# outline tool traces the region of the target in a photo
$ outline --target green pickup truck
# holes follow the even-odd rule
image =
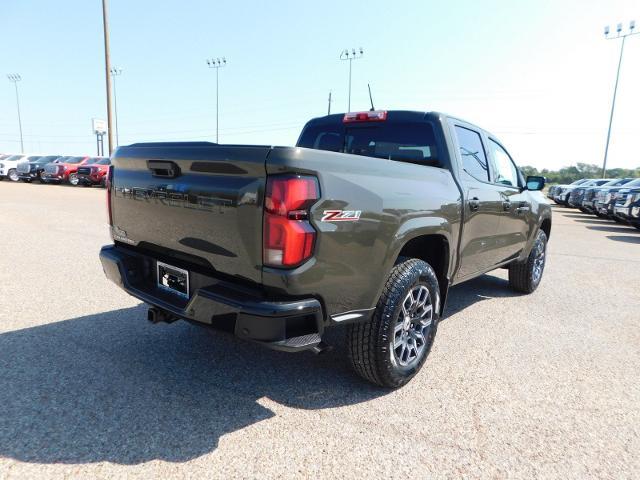
[[[510,286],[523,293],[533,293],[542,278],[551,226],[551,209],[539,191],[544,187],[544,177],[524,177],[496,136],[464,121],[436,112],[370,111],[325,116],[307,122],[295,147],[282,147],[196,143],[142,143],[118,148],[112,157],[107,196],[113,245],[104,246],[99,254],[106,276],[136,298],[150,305],[147,318],[154,323],[181,320],[229,331],[242,338],[284,351],[324,351],[323,337],[327,329],[347,324],[349,358],[358,374],[376,384],[391,388],[404,385],[419,371],[429,353],[444,310],[449,287],[498,268],[508,268]]]

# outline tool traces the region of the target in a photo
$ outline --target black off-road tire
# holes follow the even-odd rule
[[[640,223],[634,223],[633,225],[636,229],[640,230]]]
[[[529,294],[536,290],[542,278],[544,271],[544,267],[546,263],[546,257],[547,235],[543,230],[539,230],[530,253],[526,261],[522,262],[515,262],[509,265],[509,285],[516,291]],[[543,261],[542,270],[538,276],[535,275],[536,260],[539,258],[540,250],[542,246]]]
[[[393,268],[386,282],[372,318],[369,322],[350,325],[347,334],[347,345],[351,364],[358,375],[371,382],[382,387],[397,388],[406,384],[418,373],[430,352],[436,333],[439,319],[440,291],[437,277],[430,264],[418,259],[407,259]],[[420,357],[416,356],[414,364],[404,367],[398,364],[391,344],[394,339],[394,329],[402,311],[402,303],[410,291],[421,284],[427,287],[432,305],[432,322],[425,335],[425,344]]]

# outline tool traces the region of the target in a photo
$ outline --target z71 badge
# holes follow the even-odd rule
[[[360,219],[361,211],[357,210],[325,210],[323,213],[322,222],[353,221],[357,221]]]

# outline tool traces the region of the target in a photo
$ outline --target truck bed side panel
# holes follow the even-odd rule
[[[440,234],[449,241],[451,256],[455,253],[459,233],[461,213],[461,195],[450,171],[445,169],[362,156],[300,148],[275,147],[270,154],[267,163],[268,174],[285,173],[315,174],[319,179],[322,199],[312,207],[311,221],[318,233],[314,259],[291,271],[264,268],[263,281],[265,285],[294,294],[310,293],[324,298],[329,315],[374,307],[388,275],[403,245],[417,235]],[[352,210],[361,212],[359,220],[338,222],[322,221],[326,210]]]

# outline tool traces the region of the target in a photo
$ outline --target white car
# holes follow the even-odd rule
[[[19,181],[19,175],[17,169],[18,164],[23,162],[27,162],[33,157],[34,160],[40,157],[38,154],[38,156],[22,154],[18,154],[16,155],[12,155],[0,161],[0,181],[6,177],[15,182]]]

